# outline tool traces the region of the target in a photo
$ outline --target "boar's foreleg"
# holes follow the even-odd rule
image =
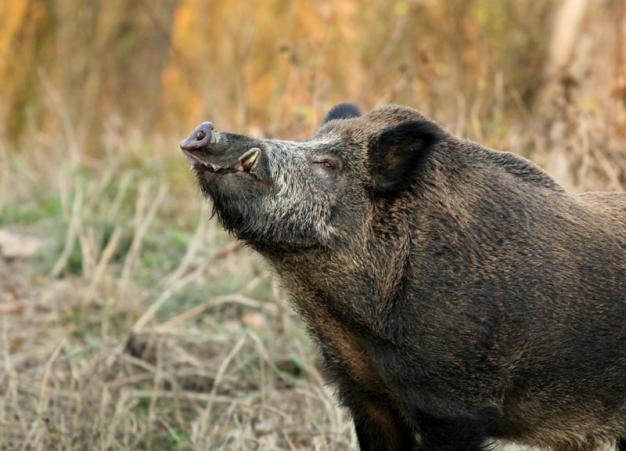
[[[479,422],[467,419],[441,419],[432,417],[424,414],[420,419],[421,441],[423,451],[478,451],[489,449],[485,442],[487,438],[484,428]]]
[[[370,402],[355,408],[351,408],[352,413],[354,420],[356,433],[359,445],[360,451],[417,451],[421,449],[417,442],[415,432],[410,429],[390,407],[374,402]]]

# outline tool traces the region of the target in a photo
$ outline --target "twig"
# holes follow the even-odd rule
[[[121,234],[121,227],[116,226],[104,250],[103,250],[98,263],[95,269],[85,297],[86,303],[91,301],[96,289],[99,284],[110,261],[118,245]]]
[[[264,303],[237,293],[215,297],[206,302],[189,309],[165,322],[158,327],[157,331],[161,332],[169,328],[179,326],[183,323],[197,316],[210,308],[225,304],[235,304],[266,311],[272,313],[276,313],[277,309],[276,305]]]
[[[211,401],[214,403],[232,403],[233,401],[248,406],[249,404],[231,397],[219,395],[212,395],[203,393],[177,390],[178,391],[172,391],[149,389],[151,390],[127,390],[126,392],[130,397],[145,398],[149,398],[153,397],[158,398],[183,398],[196,401],[205,401],[203,402]]]
[[[108,221],[113,221],[116,217],[119,210],[126,194],[131,181],[133,177],[133,173],[129,172],[124,174],[118,184],[118,189],[116,194],[106,214],[104,214]]]
[[[8,203],[9,189],[9,157],[8,152],[4,144],[0,139],[0,207],[1,210],[5,204]]]
[[[81,213],[83,201],[83,194],[80,185],[76,189],[72,207],[71,218],[63,250],[61,255],[51,270],[50,275],[53,278],[57,278],[66,267],[68,260],[74,248],[81,221],[80,213]]]
[[[206,231],[206,226],[208,222],[208,209],[207,204],[203,202],[201,205],[201,211],[197,227],[192,238],[189,243],[185,254],[181,260],[177,268],[166,277],[166,284],[169,284],[180,278],[189,268],[197,253],[202,244],[202,240]]]
[[[164,198],[167,191],[165,185],[161,185],[154,200],[151,204],[145,216],[142,220],[140,215],[136,216],[135,233],[130,248],[129,252],[125,260],[120,279],[120,286],[124,287],[129,279],[132,268],[137,259],[140,252],[144,237],[154,219],[157,210]],[[138,205],[147,201],[147,188],[144,194],[139,196]]]
[[[215,403],[216,395],[218,387],[230,363],[241,349],[245,343],[247,335],[243,334],[239,339],[235,345],[219,366],[213,385],[207,405],[200,418],[200,423],[204,425],[209,423],[210,414],[214,403]]]

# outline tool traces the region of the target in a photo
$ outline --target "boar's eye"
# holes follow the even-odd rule
[[[336,170],[337,168],[335,162],[328,160],[323,160],[319,161],[315,161],[314,163],[320,165],[325,169],[330,170]]]
[[[342,166],[340,160],[336,158],[330,157],[322,157],[314,160],[312,162],[314,166],[319,168],[326,173],[334,177],[340,171]]]

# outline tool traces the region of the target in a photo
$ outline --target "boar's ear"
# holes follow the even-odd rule
[[[348,103],[341,103],[334,106],[328,113],[322,123],[322,125],[332,120],[341,119],[348,119],[361,116],[360,110],[354,104]]]
[[[385,129],[370,141],[368,152],[368,161],[373,191],[377,194],[390,195],[403,189],[411,183],[427,160],[433,147],[443,138],[443,132],[436,124],[425,121],[408,121]]]

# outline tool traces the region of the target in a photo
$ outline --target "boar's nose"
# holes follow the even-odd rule
[[[213,129],[213,124],[210,122],[204,122],[199,125],[189,137],[180,144],[180,148],[186,151],[191,151],[201,149],[207,147],[211,141]]]

